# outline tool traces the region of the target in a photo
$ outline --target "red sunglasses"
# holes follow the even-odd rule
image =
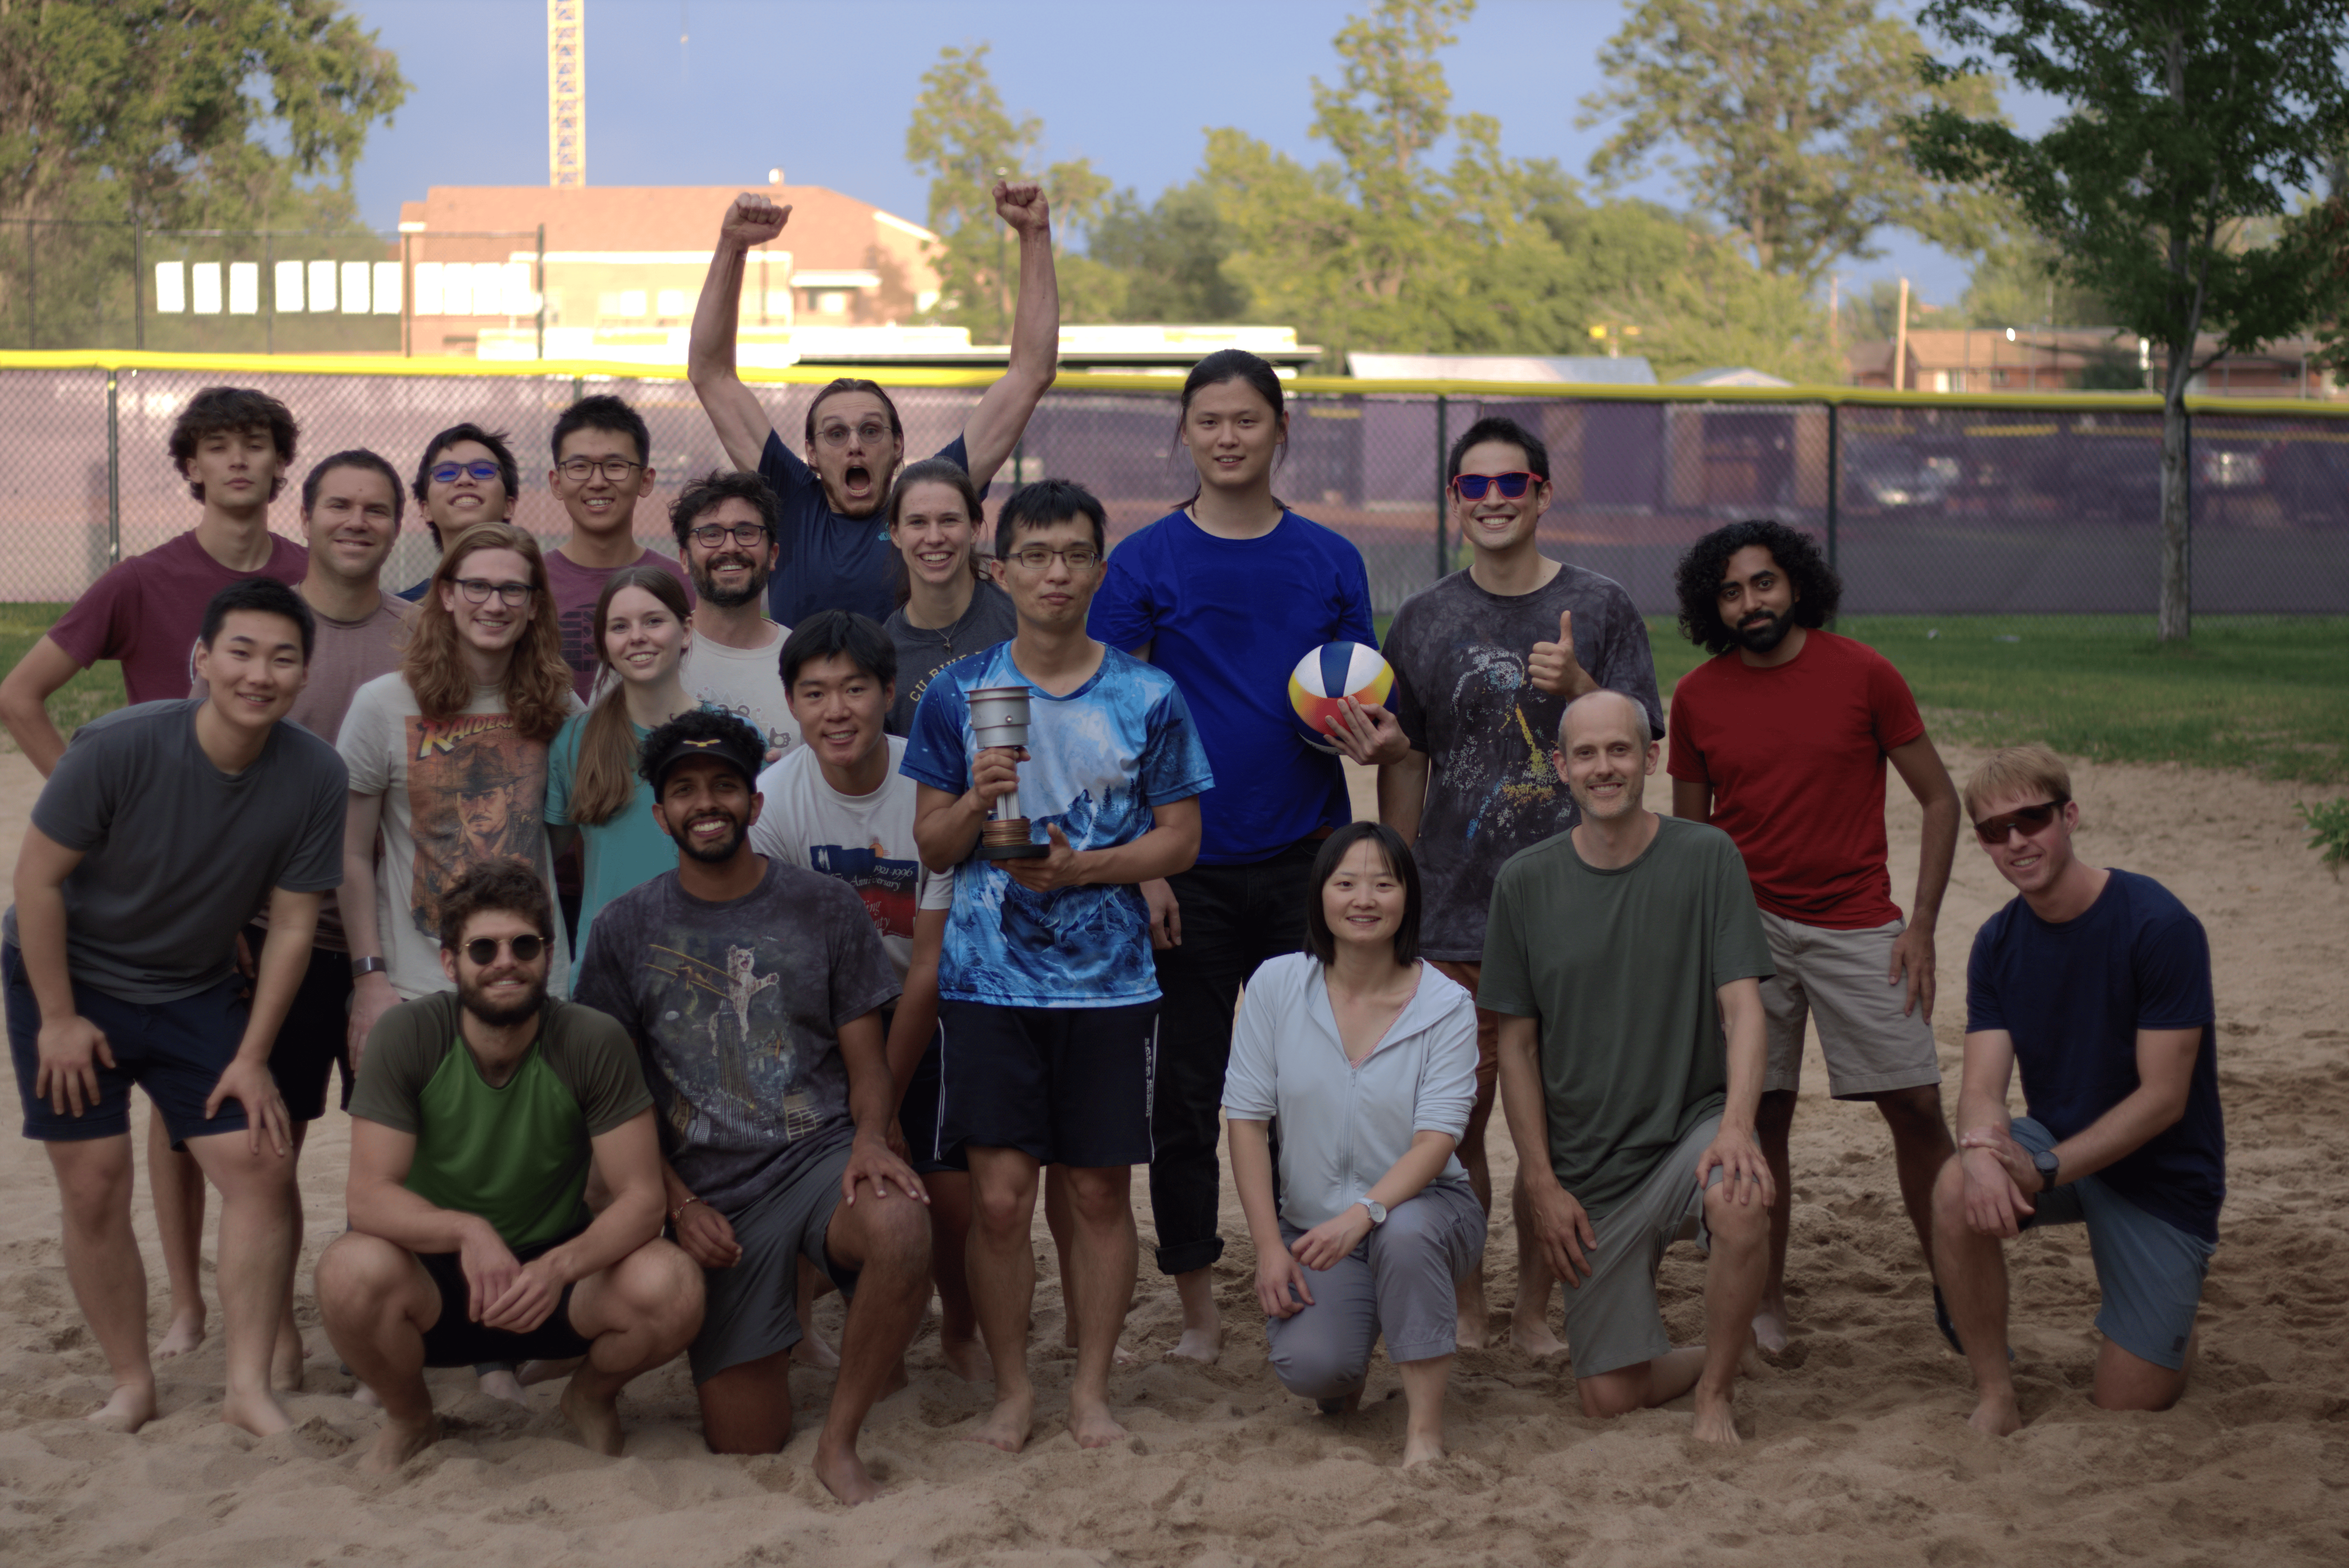
[[[1497,487],[1501,497],[1509,500],[1522,499],[1533,486],[1545,482],[1547,477],[1524,470],[1495,475],[1457,475],[1451,481],[1451,488],[1463,499],[1472,502],[1483,500],[1491,487]]]

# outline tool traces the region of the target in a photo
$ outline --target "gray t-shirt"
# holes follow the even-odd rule
[[[970,603],[962,616],[944,631],[913,626],[902,604],[889,617],[885,625],[895,645],[898,661],[895,698],[884,725],[887,734],[908,737],[920,699],[936,671],[960,658],[1013,638],[1018,629],[1016,610],[1009,595],[995,584],[983,581],[976,584]]]
[[[1406,601],[1396,613],[1382,651],[1395,675],[1390,706],[1411,745],[1431,759],[1416,849],[1423,886],[1422,954],[1445,962],[1476,962],[1484,947],[1486,915],[1495,874],[1510,855],[1577,825],[1579,812],[1550,760],[1566,700],[1528,684],[1525,667],[1534,644],[1557,641],[1561,614],[1571,611],[1577,659],[1594,680],[1640,703],[1660,739],[1665,727],[1646,629],[1627,593],[1609,578],[1565,563],[1550,583],[1530,593],[1506,597],[1486,592],[1464,570]]]
[[[1666,816],[1650,847],[1628,866],[1600,871],[1585,863],[1565,833],[1514,856],[1502,867],[1495,890],[1476,1001],[1495,1013],[1537,1019],[1550,1154],[1557,1180],[1596,1220],[1630,1197],[1682,1137],[1725,1103],[1726,1057],[1714,993],[1734,980],[1772,975],[1774,962],[1740,856],[1725,832]]]
[[[236,934],[274,889],[322,893],[340,884],[347,775],[333,746],[291,722],[275,725],[258,759],[233,778],[217,769],[198,743],[194,722],[203,701],[184,698],[132,706],[95,720],[78,730],[33,807],[32,822],[49,839],[85,856],[64,883],[69,972],[75,980],[125,1001],[160,1004],[197,994],[223,980],[232,971]],[[5,917],[5,941],[18,942],[14,907]]]
[[[769,860],[760,886],[742,899],[713,903],[685,893],[674,871],[621,894],[599,913],[574,986],[574,998],[616,1018],[637,1046],[658,1113],[664,1150],[678,1176],[696,1194],[720,1211],[736,1212],[852,1137],[847,1074],[837,1047],[838,1027],[892,1001],[901,991],[896,973],[856,892],[833,878]]]

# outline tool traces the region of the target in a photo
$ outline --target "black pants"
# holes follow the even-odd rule
[[[1180,945],[1155,953],[1157,976],[1163,995],[1157,1074],[1153,1118],[1155,1152],[1149,1173],[1159,1268],[1170,1276],[1209,1266],[1220,1257],[1218,1116],[1238,992],[1253,970],[1270,958],[1302,950],[1309,874],[1321,841],[1309,838],[1258,863],[1197,866],[1169,880],[1179,903]]]

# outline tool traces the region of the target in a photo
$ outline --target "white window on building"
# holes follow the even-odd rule
[[[197,314],[217,315],[222,313],[222,266],[218,262],[195,263],[191,267],[193,311]]]
[[[604,318],[639,320],[647,315],[647,292],[642,290],[625,290],[601,293],[598,296],[597,315]]]
[[[416,263],[412,270],[415,311],[419,315],[439,315],[444,313],[444,263],[434,262]]]
[[[186,311],[185,277],[185,263],[175,261],[157,263],[156,267],[156,309],[162,314],[181,314]]]
[[[231,263],[228,267],[228,314],[250,315],[259,314],[259,264],[252,262]]]
[[[846,314],[848,309],[848,295],[844,291],[826,290],[817,294],[813,306],[819,314],[830,315],[842,315]]]
[[[468,315],[472,314],[472,284],[473,270],[470,263],[453,263],[445,264],[443,274],[443,314],[449,315]]]
[[[1951,373],[1945,369],[1933,371],[1931,377],[1932,382],[1931,390],[1937,393],[1947,393],[1952,390],[1951,380]]]
[[[770,316],[781,316],[788,319],[792,314],[793,303],[791,292],[787,289],[770,289],[765,292],[765,314]]]
[[[369,294],[370,268],[367,263],[352,261],[340,263],[341,314],[369,314]]]
[[[336,263],[329,260],[313,260],[306,263],[307,301],[308,310],[311,314],[332,313],[336,309]]]
[[[535,315],[540,307],[539,298],[532,286],[532,263],[525,262],[510,262],[502,265],[502,313],[513,315]]]
[[[477,263],[472,265],[472,314],[478,316],[508,314],[508,307],[504,300],[505,269],[502,263]]]
[[[304,266],[300,261],[277,261],[274,266],[274,307],[276,314],[297,314],[304,311]]]
[[[662,317],[678,317],[686,315],[688,311],[685,291],[678,289],[662,289],[657,292],[657,315]]]
[[[372,309],[374,314],[398,315],[401,310],[401,267],[398,262],[385,261],[373,263]]]

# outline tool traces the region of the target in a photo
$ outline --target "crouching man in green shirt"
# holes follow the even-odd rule
[[[662,1238],[664,1191],[652,1104],[629,1037],[604,1014],[546,996],[554,915],[544,885],[527,863],[506,858],[473,867],[442,896],[440,960],[455,988],[389,1010],[369,1035],[354,1095],[347,1202],[350,1228],[318,1261],[316,1295],[334,1347],[382,1403],[388,1420],[363,1469],[394,1470],[439,1437],[424,1367],[584,1357],[561,1401],[589,1448],[614,1456],[623,1448],[615,1399],[626,1382],[681,1354],[699,1328],[704,1298],[700,1268]],[[612,1200],[592,1216],[583,1198],[591,1165]]]
[[[1695,1438],[1734,1445],[1733,1388],[1765,1280],[1772,1179],[1754,1131],[1765,1060],[1765,1023],[1758,981],[1775,969],[1741,856],[1721,830],[1648,811],[1641,799],[1660,753],[1640,704],[1605,688],[1578,697],[1564,712],[1555,765],[1582,813],[1579,825],[1516,854],[1499,871],[1490,911],[1477,1002],[1501,1017],[1498,1040],[1501,1097],[1521,1168],[1518,1199],[1531,1208],[1529,1231],[1568,1292],[1567,1336],[1584,1414],[1602,1418],[1666,1403],[1694,1388]],[[1666,1245],[1692,1235],[1708,1247],[1705,1344],[1674,1349],[1665,1332],[1654,1284]]]

